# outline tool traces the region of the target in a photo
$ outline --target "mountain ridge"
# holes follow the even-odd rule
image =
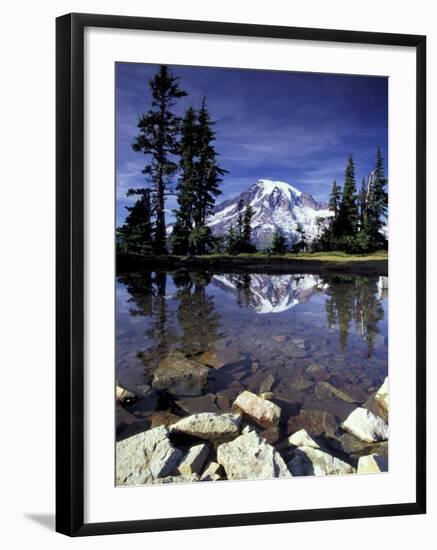
[[[301,191],[296,187],[286,182],[267,179],[258,179],[248,190],[244,191],[235,197],[224,201],[215,207],[213,213],[206,222],[215,236],[224,236],[231,225],[235,226],[240,212],[250,204],[254,212],[252,220],[252,233],[253,243],[258,246],[268,246],[271,242],[275,228],[279,228],[289,242],[294,242],[300,237],[297,229],[299,223],[305,232],[306,238],[310,240],[316,238],[320,229],[320,224],[318,218],[328,219],[332,214],[325,204],[317,202],[310,194]]]

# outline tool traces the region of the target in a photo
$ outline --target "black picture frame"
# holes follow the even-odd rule
[[[56,153],[57,207],[56,265],[57,273],[56,305],[56,465],[56,531],[71,536],[77,536],[251,525],[419,514],[426,512],[426,312],[425,308],[426,290],[426,221],[425,196],[426,174],[426,36],[244,24],[73,13],[56,19],[56,121],[57,143]],[[98,523],[84,523],[84,177],[84,31],[85,27],[97,27],[222,35],[384,45],[415,48],[417,62],[416,85],[416,164],[417,229],[416,254],[416,343],[416,498],[414,502],[321,509],[253,513]]]

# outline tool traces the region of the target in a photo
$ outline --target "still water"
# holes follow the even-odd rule
[[[379,388],[387,374],[387,294],[381,287],[379,277],[348,276],[323,276],[315,274],[291,274],[176,272],[160,272],[125,273],[118,277],[116,289],[116,374],[119,384],[140,392],[148,391],[152,384],[153,374],[160,362],[174,349],[186,356],[204,363],[212,358],[220,363],[220,368],[212,368],[208,383],[201,395],[188,397],[167,395],[163,392],[127,406],[117,408],[117,437],[122,438],[155,425],[157,419],[170,419],[204,411],[228,412],[238,394],[245,390],[259,393],[263,391],[272,392],[285,414],[291,417],[303,410],[326,410],[340,422],[358,403],[362,403]],[[350,399],[339,398],[323,386],[325,381],[346,394]],[[287,436],[287,417],[281,433],[276,438]]]

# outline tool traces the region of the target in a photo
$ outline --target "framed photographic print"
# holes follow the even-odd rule
[[[420,36],[70,13],[57,19],[57,530],[71,536],[198,528],[425,513],[425,37]]]

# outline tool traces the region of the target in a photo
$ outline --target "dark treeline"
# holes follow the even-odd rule
[[[214,121],[210,117],[205,97],[198,109],[190,106],[181,118],[174,110],[178,100],[188,95],[179,85],[179,78],[173,75],[166,66],[161,66],[158,72],[148,83],[151,94],[151,108],[139,118],[137,135],[132,145],[133,150],[146,156],[147,162],[143,170],[147,186],[129,189],[127,196],[137,196],[136,202],[127,208],[128,214],[123,225],[117,229],[117,250],[123,253],[145,255],[151,254],[200,255],[217,252],[233,255],[258,252],[252,240],[252,220],[254,213],[250,205],[239,203],[239,213],[235,225],[231,225],[225,237],[214,237],[206,220],[213,212],[217,197],[221,194],[220,185],[226,170],[219,165],[215,143]],[[388,200],[382,155],[378,147],[375,167],[368,178],[363,179],[359,191],[356,184],[354,163],[352,155],[348,159],[343,186],[334,181],[329,201],[329,208],[333,214],[330,218],[317,218],[317,237],[311,241],[300,224],[296,226],[293,242],[289,242],[279,226],[275,228],[270,246],[262,251],[273,254],[308,251],[312,252],[337,250],[353,253],[365,253],[387,248],[387,240],[382,231],[386,221]],[[170,238],[167,234],[165,202],[169,194],[177,197],[177,208],[173,211],[175,219]]]
[[[387,248],[388,242],[382,230],[386,222],[388,202],[388,197],[386,189],[387,183],[384,173],[383,161],[380,149],[378,147],[376,157],[376,166],[367,179],[362,180],[361,187],[358,193],[355,175],[355,169],[352,154],[349,158],[345,173],[343,189],[334,181],[329,201],[329,209],[333,212],[333,216],[328,220],[324,220],[325,226],[321,234],[312,244],[312,249],[316,251],[323,250],[342,250],[353,253],[362,253]]]

